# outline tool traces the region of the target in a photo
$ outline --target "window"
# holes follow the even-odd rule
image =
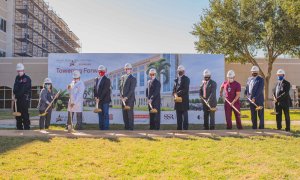
[[[30,108],[37,108],[39,100],[39,95],[42,88],[42,86],[33,86],[31,91],[32,95],[31,99]]]
[[[0,50],[0,57],[6,57],[6,52]]]
[[[144,83],[145,85],[144,80],[144,76],[145,74],[143,70],[142,72],[141,70],[140,75],[139,82],[140,80],[139,85],[140,87],[144,87]]]
[[[6,20],[5,20],[1,18],[0,19],[0,30],[3,30],[1,31],[6,32]]]
[[[12,89],[8,87],[3,86],[1,87],[0,88],[0,109],[11,109],[12,107]]]

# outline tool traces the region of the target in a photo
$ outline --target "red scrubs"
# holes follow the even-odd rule
[[[231,102],[235,99],[236,95],[237,92],[241,92],[241,85],[237,82],[235,81],[231,83],[228,82],[230,81],[224,81],[221,87],[224,89],[225,93],[225,97]],[[240,114],[235,111],[230,105],[230,104],[225,101],[224,104],[226,120],[227,125],[227,129],[232,129],[232,111],[234,112],[236,120],[237,127],[238,129],[242,129],[241,119]],[[238,100],[234,103],[234,107],[238,110],[240,111],[240,101]]]

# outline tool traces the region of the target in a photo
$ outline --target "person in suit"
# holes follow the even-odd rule
[[[206,68],[203,72],[203,75],[204,79],[200,87],[200,97],[204,98],[202,99],[204,118],[204,130],[214,130],[215,128],[215,111],[211,111],[210,106],[211,108],[215,108],[217,106],[216,91],[217,87],[217,83],[213,80],[211,78],[211,72],[207,69]],[[207,106],[204,100],[208,103],[210,107]]]
[[[98,102],[98,108],[99,108],[103,111],[98,113],[99,121],[99,129],[102,130],[109,130],[109,105],[111,101],[111,82],[109,78],[105,76],[106,71],[106,67],[102,65],[101,64],[98,68],[98,73],[99,75],[96,79],[95,77],[94,96],[97,104]]]
[[[148,86],[146,90],[146,96],[148,100],[149,113],[150,119],[150,130],[159,130],[160,128],[160,117],[161,99],[160,92],[161,88],[161,84],[157,78],[156,77],[157,73],[155,69],[150,69],[149,74],[150,79],[148,82]],[[150,105],[151,103],[152,108],[158,110],[157,111],[157,113],[151,113],[151,109]]]
[[[121,78],[120,87],[120,95],[122,103],[122,111],[125,128],[125,130],[133,130],[134,128],[134,113],[133,108],[134,110],[135,96],[135,90],[137,81],[135,77],[132,74],[132,66],[130,63],[126,63],[124,67],[125,73]],[[128,106],[130,107],[130,109],[126,109],[125,106]]]
[[[264,106],[264,92],[263,94],[264,86],[264,80],[261,76],[257,75],[259,74],[259,67],[255,66],[254,65],[251,69],[252,76],[248,78],[247,84],[246,86],[245,95],[251,100],[250,105],[251,115],[252,125],[252,129],[257,129],[257,116],[258,116],[260,120],[259,125],[259,129],[264,129],[264,108],[260,109],[261,110],[256,110],[256,106],[252,103],[254,103],[258,106]]]
[[[290,131],[290,114],[289,109],[290,101],[290,97],[289,93],[291,84],[285,79],[285,72],[282,68],[277,71],[277,75],[278,81],[274,89],[273,95],[273,99],[275,103],[276,116],[277,128],[279,130],[281,130],[282,126],[282,111],[284,112],[286,125],[285,131]]]
[[[189,126],[188,120],[189,100],[189,90],[190,80],[185,74],[185,70],[184,66],[180,65],[179,65],[177,70],[178,76],[175,80],[174,86],[173,89],[173,94],[175,102],[175,107],[177,118],[177,130],[188,130],[188,124]]]

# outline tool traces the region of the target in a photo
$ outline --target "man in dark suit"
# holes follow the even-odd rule
[[[122,104],[122,108],[123,118],[125,126],[125,130],[133,130],[134,128],[134,112],[133,112],[135,100],[135,90],[137,81],[135,77],[131,74],[132,72],[132,66],[130,63],[126,63],[124,69],[126,73],[126,74],[121,77],[120,88],[120,93]],[[131,107],[129,109],[125,108],[127,107]]]
[[[256,66],[251,67],[252,77],[249,77],[247,83],[246,89],[245,91],[245,95],[251,100],[250,105],[252,125],[252,129],[257,129],[257,114],[260,120],[259,127],[259,129],[264,129],[264,108],[260,109],[257,110],[255,105],[254,104],[254,103],[258,106],[264,107],[264,92],[263,94],[264,86],[264,79],[258,75],[259,73],[259,68]]]
[[[105,76],[106,70],[105,66],[101,65],[98,68],[98,73],[99,75],[96,79],[95,77],[94,96],[97,104],[98,103],[99,108],[103,111],[98,113],[99,121],[99,129],[102,130],[108,130],[109,128],[109,105],[111,101],[111,84],[110,79]]]
[[[177,118],[177,130],[188,130],[188,120],[189,100],[189,91],[190,79],[186,76],[184,75],[185,71],[185,70],[184,66],[180,65],[179,65],[177,70],[178,76],[175,80],[175,83],[173,89],[173,94],[175,102],[175,107]]]
[[[289,113],[290,97],[289,93],[291,84],[286,80],[285,79],[285,71],[281,69],[280,68],[277,72],[277,75],[278,81],[275,87],[273,94],[273,99],[275,103],[276,115],[277,129],[280,130],[281,130],[282,126],[282,111],[283,111],[285,116],[286,126],[285,130],[288,131],[290,131],[290,115]]]
[[[204,79],[201,86],[200,87],[200,97],[204,98],[202,99],[204,118],[204,130],[214,130],[215,128],[215,111],[214,111],[210,108],[216,108],[217,104],[216,94],[217,84],[216,82],[211,79],[211,73],[207,68],[205,71],[204,69],[203,75]],[[205,100],[209,105],[209,106],[203,101]]]
[[[157,73],[155,69],[150,69],[149,74],[150,79],[148,82],[148,86],[146,90],[146,96],[148,100],[149,107],[150,125],[150,130],[159,130],[160,128],[160,116],[161,98],[160,93],[161,87],[161,83],[157,79],[156,77]],[[151,107],[150,105],[151,103]]]

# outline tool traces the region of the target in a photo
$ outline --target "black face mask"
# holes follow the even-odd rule
[[[210,79],[210,77],[205,77],[205,79],[204,77],[205,81],[209,81]]]
[[[254,77],[258,76],[258,73],[252,73],[253,78]]]
[[[183,71],[179,71],[178,74],[180,76],[184,75],[184,72]]]

